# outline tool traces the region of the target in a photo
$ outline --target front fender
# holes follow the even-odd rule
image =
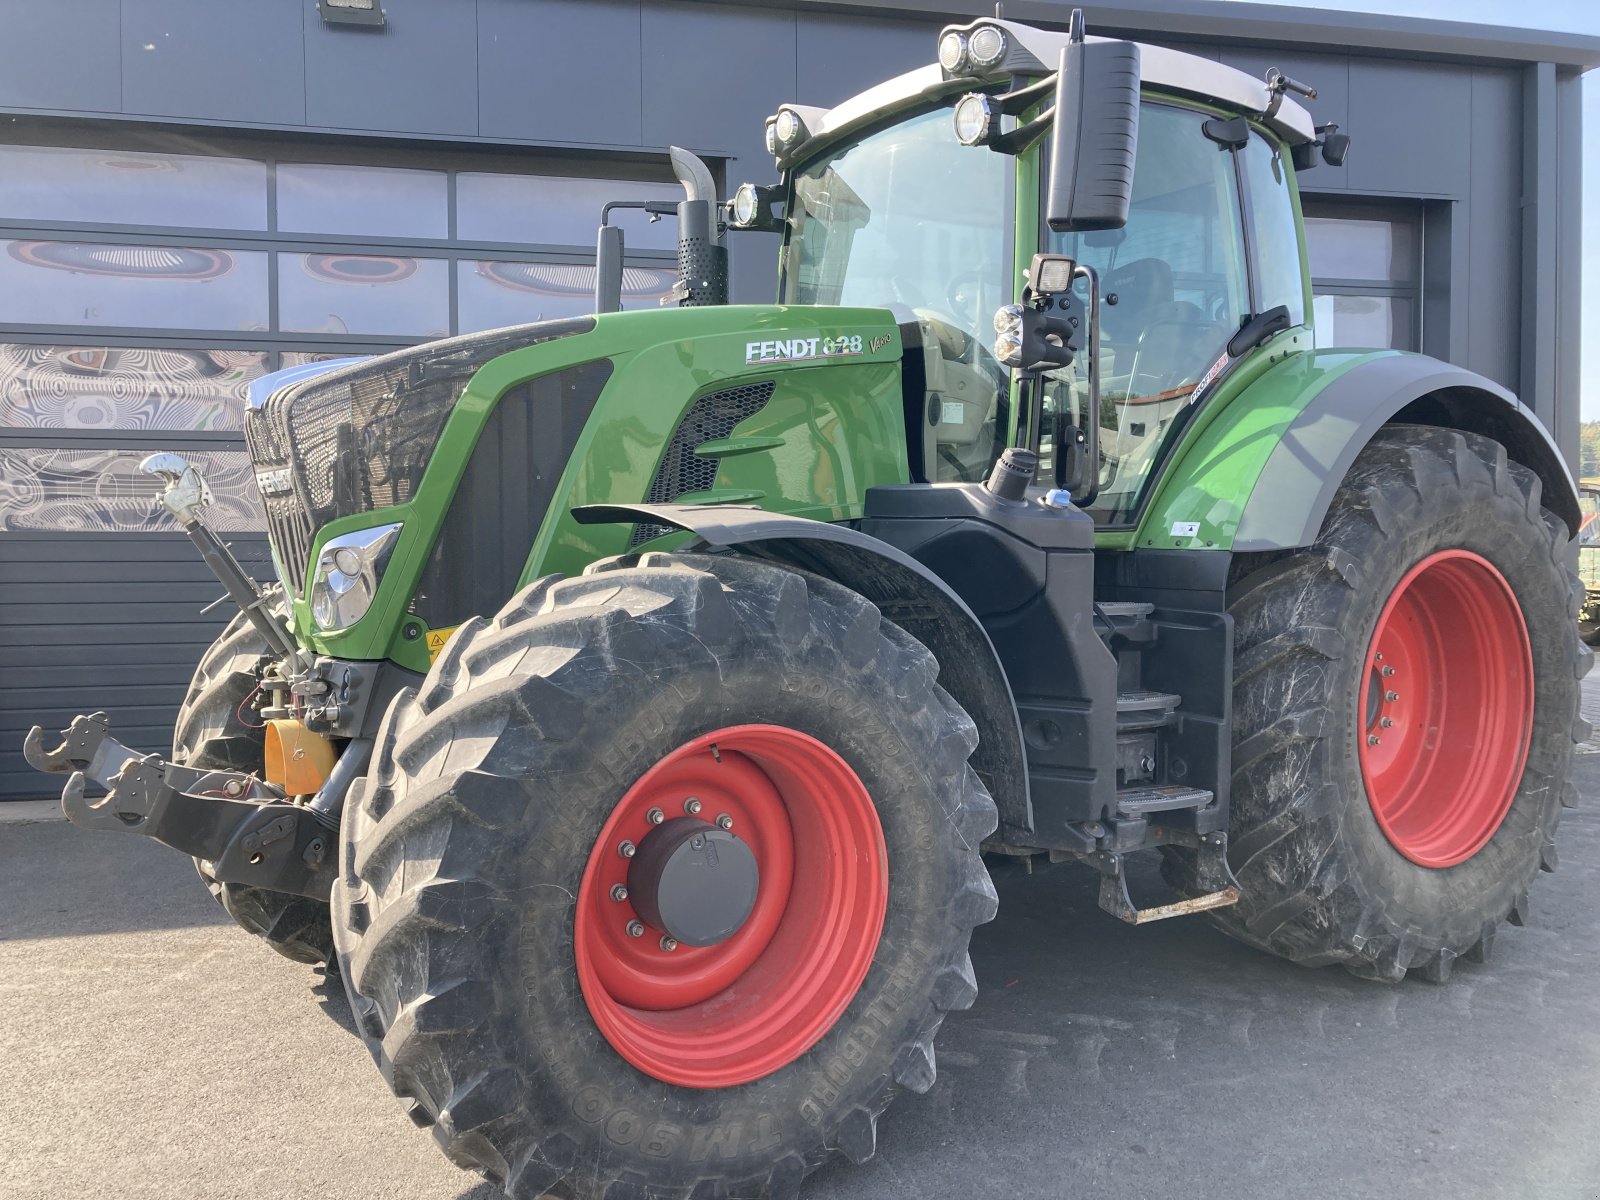
[[[692,532],[708,547],[725,548],[823,576],[847,586],[877,605],[885,616],[928,647],[939,662],[939,682],[976,722],[980,740],[970,762],[1000,809],[1001,838],[1020,838],[1034,829],[1020,722],[1007,678],[986,631],[966,603],[930,570],[897,548],[846,526],[774,514],[753,507],[669,504],[594,504],[573,509],[573,519],[584,525],[649,522]]]

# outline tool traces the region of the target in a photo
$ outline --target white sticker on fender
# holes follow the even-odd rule
[[[1187,522],[1174,522],[1171,528],[1171,537],[1193,537],[1198,535],[1200,528],[1200,523],[1195,521]]]

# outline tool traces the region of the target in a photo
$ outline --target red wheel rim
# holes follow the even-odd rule
[[[804,733],[773,725],[741,725],[710,732],[675,749],[643,775],[616,805],[591,851],[577,898],[575,952],[580,987],[594,1022],[618,1053],[640,1070],[667,1083],[696,1088],[729,1087],[759,1079],[799,1057],[822,1037],[848,1005],[866,975],[881,936],[888,891],[887,855],[878,815],[860,778],[832,749]],[[748,844],[758,864],[759,884],[752,913],[731,937],[715,946],[662,949],[660,931],[647,926],[643,936],[629,936],[628,925],[638,917],[630,901],[613,899],[613,888],[627,882],[628,862],[617,849],[626,840],[638,845],[651,829],[652,808],[670,818],[691,815],[713,822],[724,814],[732,819],[730,832]]]
[[[1427,868],[1451,867],[1468,859],[1490,840],[1508,811],[1520,783],[1530,743],[1533,708],[1533,669],[1530,643],[1522,613],[1508,582],[1487,560],[1466,550],[1444,550],[1426,557],[1403,576],[1380,615],[1366,658],[1365,688],[1358,746],[1362,775],[1371,808],[1388,841],[1405,857]]]

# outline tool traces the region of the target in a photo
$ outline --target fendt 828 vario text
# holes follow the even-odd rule
[[[621,236],[601,219],[596,314],[458,337],[361,361],[282,371],[253,400],[246,427],[278,578],[257,586],[203,523],[206,484],[182,458],[155,456],[163,500],[244,609],[200,662],[167,760],[119,745],[101,714],[76,718],[57,749],[31,733],[29,761],[68,774],[62,804],[77,825],[145,834],[188,854],[229,914],[287,956],[334,963],[383,1077],[449,1155],[521,1197],[790,1197],[834,1149],[863,1162],[889,1100],[933,1085],[939,1024],[977,996],[968,937],[998,909],[986,861],[1077,860],[1100,874],[1100,906],[1129,923],[1202,912],[1232,937],[1295,962],[1392,982],[1485,957],[1501,922],[1523,923],[1534,875],[1551,868],[1579,720],[1581,590],[1568,564],[1578,498],[1560,452],[1526,406],[1493,382],[1424,356],[1315,345],[1296,176],[1346,155],[1349,137],[1307,115],[1312,88],[1161,48],[1084,36],[1078,14],[1064,33],[988,18],[942,31],[933,62],[829,109],[784,105],[765,126],[781,179],[719,201],[705,165],[675,150],[679,220],[681,277],[668,310],[620,312]],[[727,305],[725,241],[745,229],[782,233],[779,304]],[[1128,855],[1160,854],[1171,896],[1130,896]]]

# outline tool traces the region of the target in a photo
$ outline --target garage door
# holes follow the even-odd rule
[[[136,470],[141,457],[174,449],[203,464],[218,499],[210,519],[259,578],[271,574],[253,482],[242,447],[241,421],[248,382],[270,370],[319,358],[374,353],[433,337],[591,310],[593,233],[606,200],[673,197],[665,163],[575,161],[486,153],[421,153],[319,142],[198,140],[169,131],[83,128],[50,143],[24,130],[0,148],[0,799],[50,794],[53,784],[21,762],[20,738],[32,722],[58,728],[79,712],[103,707],[130,746],[162,752],[193,664],[230,613],[225,605],[203,612],[221,591],[185,540],[153,507],[156,486]],[[654,306],[674,281],[671,224],[623,211],[629,244],[625,306]]]

